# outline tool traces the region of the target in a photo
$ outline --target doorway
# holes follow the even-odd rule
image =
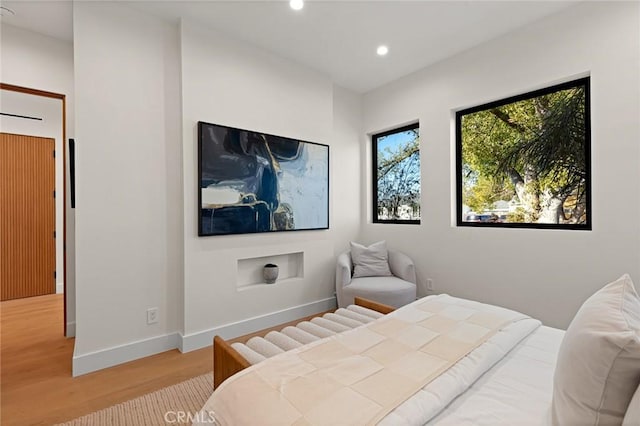
[[[55,210],[55,139],[4,133],[0,133],[0,211],[2,218],[0,222],[0,231],[3,236],[0,245],[0,263],[1,301],[56,293]]]
[[[32,205],[20,213],[5,211],[5,200],[9,195],[9,187],[2,186],[2,216],[7,228],[2,228],[3,237],[2,258],[2,299],[16,298],[25,295],[64,293],[63,300],[63,334],[68,337],[75,335],[75,322],[71,328],[67,320],[67,306],[70,299],[73,304],[74,296],[67,291],[66,268],[66,203],[66,159],[65,151],[66,129],[66,95],[8,84],[0,83],[2,102],[1,120],[3,133],[10,135],[2,135],[2,181],[17,180],[20,171],[30,169],[19,169],[15,154],[17,144],[15,138],[21,137],[28,138],[21,141],[22,149],[30,148],[29,153],[20,151],[25,158],[29,157],[32,170],[22,177],[23,185],[36,178],[37,173],[45,174],[43,165],[48,164],[53,168],[54,180],[53,188],[42,180],[35,187],[46,196],[47,205],[32,200],[21,200]],[[50,203],[54,203],[54,222],[53,229],[44,221],[35,226],[37,218],[42,218],[50,207]],[[17,285],[7,283],[9,273],[13,274],[12,279],[20,278],[22,289],[13,288]],[[13,248],[5,249],[5,233],[13,242]],[[54,265],[51,269],[50,257],[44,254],[50,251],[53,243]],[[25,185],[21,191],[14,190],[13,198],[20,192],[28,198],[28,192]],[[9,215],[17,215],[24,223],[9,220]],[[31,253],[27,269],[20,264]],[[23,227],[29,228],[37,236],[29,236]],[[5,171],[13,167],[11,174]],[[53,137],[54,149],[50,146]],[[16,164],[4,164],[12,161]],[[41,284],[35,286],[35,280]]]

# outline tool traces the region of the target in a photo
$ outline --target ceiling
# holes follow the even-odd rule
[[[278,55],[329,75],[336,84],[358,92],[368,91],[553,13],[574,5],[575,1],[379,1],[374,0],[344,1],[315,0],[306,2],[303,10],[295,11],[289,8],[287,1],[158,1],[120,2],[172,22],[183,18],[261,47]],[[72,3],[68,1],[2,1],[2,5],[9,7],[16,12],[15,16],[4,14],[2,22],[25,28],[67,41],[72,41]],[[383,58],[376,55],[376,47],[381,44],[389,45],[389,54]]]
[[[0,19],[0,23],[4,24],[8,24],[23,28],[65,41],[71,42],[73,38],[73,30],[72,5],[71,1],[28,1],[24,0],[20,1],[8,1],[0,0],[0,5],[8,8],[14,11],[15,15],[3,10]]]

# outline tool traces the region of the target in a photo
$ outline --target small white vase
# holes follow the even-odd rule
[[[273,264],[268,264],[264,266],[263,271],[263,275],[264,279],[267,284],[271,284],[275,283],[278,277],[279,271],[279,269],[277,265]]]

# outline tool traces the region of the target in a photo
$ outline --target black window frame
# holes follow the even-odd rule
[[[378,178],[377,174],[378,154],[378,149],[377,147],[378,139],[394,134],[416,129],[418,130],[418,136],[420,133],[419,121],[397,128],[374,134],[371,136],[372,156],[372,209],[373,223],[382,224],[398,224],[421,225],[421,219],[416,220],[390,219],[378,219]],[[420,199],[420,210],[422,213],[422,199]],[[420,193],[422,196],[422,186],[420,181]]]
[[[456,223],[458,227],[495,228],[552,229],[565,230],[578,230],[591,231],[593,222],[592,195],[591,132],[590,80],[589,76],[506,98],[457,111],[455,115],[456,161]],[[584,87],[585,95],[585,147],[585,166],[586,172],[585,185],[586,223],[580,224],[512,223],[478,222],[464,221],[462,209],[463,205],[462,159],[462,116],[525,100],[576,87]]]

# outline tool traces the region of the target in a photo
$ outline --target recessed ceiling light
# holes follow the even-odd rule
[[[380,45],[377,49],[376,51],[379,56],[385,56],[388,52],[389,50],[387,46],[385,45]]]
[[[290,7],[294,10],[301,10],[304,6],[304,1],[302,0],[290,0],[289,5],[290,3]]]

